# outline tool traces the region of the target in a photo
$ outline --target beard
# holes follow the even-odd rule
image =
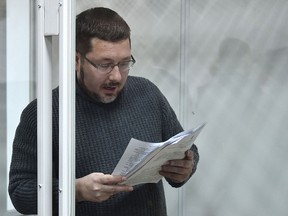
[[[111,95],[107,95],[104,97],[102,97],[98,94],[89,90],[85,84],[84,77],[84,72],[82,66],[80,69],[80,80],[78,80],[78,83],[84,92],[92,99],[97,102],[103,103],[105,104],[113,102],[117,97],[119,93]],[[109,83],[104,85],[103,87],[106,88],[119,86],[119,83],[117,82],[111,82]]]

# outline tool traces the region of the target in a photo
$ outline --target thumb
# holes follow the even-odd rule
[[[185,159],[190,160],[194,159],[193,158],[193,152],[191,150],[187,150],[185,153]]]

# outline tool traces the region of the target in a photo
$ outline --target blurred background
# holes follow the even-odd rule
[[[155,83],[165,95],[175,110],[185,130],[204,122],[208,123],[198,138],[196,143],[201,154],[197,172],[182,189],[173,189],[165,183],[166,196],[169,216],[193,215],[202,216],[246,216],[254,215],[269,216],[273,215],[286,216],[288,212],[288,174],[286,166],[288,162],[288,99],[288,29],[286,23],[288,19],[288,2],[283,0],[177,0],[172,1],[160,0],[78,0],[76,9],[78,13],[90,7],[103,6],[116,10],[128,23],[132,30],[132,52],[137,62],[130,75],[146,77]],[[0,7],[0,173],[0,215],[19,215],[14,211],[7,194],[7,184],[12,142],[22,109],[35,97],[36,76],[34,62],[35,2],[28,0],[0,0]],[[56,61],[53,85],[58,86],[58,70]],[[54,41],[57,47],[57,37]]]

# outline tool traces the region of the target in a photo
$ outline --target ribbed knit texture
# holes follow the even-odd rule
[[[180,132],[182,128],[178,121],[174,112],[165,98],[154,84],[143,78],[129,76],[126,84],[122,92],[114,102],[107,104],[98,103],[94,101],[82,91],[78,85],[76,91],[76,179],[94,172],[111,173],[125,150],[128,143],[132,137],[140,140],[152,142],[161,142]],[[13,153],[10,171],[9,194],[16,209],[23,214],[35,214],[37,210],[37,104],[35,99],[23,111],[19,125],[17,129],[13,145]],[[76,215],[81,216],[154,216],[166,216],[166,206],[162,181],[156,184],[144,184],[135,186],[133,192],[116,194],[108,200],[101,203],[86,202],[76,203]],[[53,191],[54,195],[53,204],[53,215],[57,215],[58,201],[58,181],[59,121],[59,96],[58,87],[53,92]],[[192,145],[196,164],[199,158],[196,146]],[[184,184],[169,183],[175,188]]]

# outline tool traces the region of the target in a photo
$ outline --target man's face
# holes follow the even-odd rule
[[[92,97],[96,100],[103,103],[109,103],[115,100],[120,92],[123,88],[126,82],[128,75],[128,71],[120,71],[116,65],[110,73],[104,73],[97,69],[84,58],[78,53],[76,53],[76,62],[77,78],[80,83],[84,84],[86,88],[89,92]],[[122,62],[129,61],[131,58],[131,51],[130,46],[129,39],[124,40],[117,42],[108,42],[95,38],[91,40],[92,50],[86,54],[86,58],[95,64],[116,64]]]

